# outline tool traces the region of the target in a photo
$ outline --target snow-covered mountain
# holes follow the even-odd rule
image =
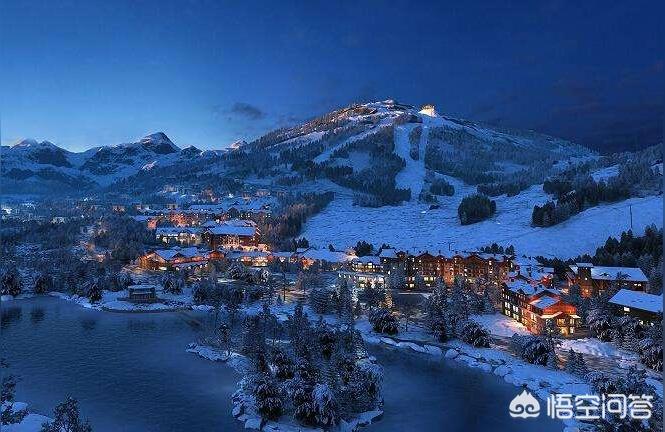
[[[24,139],[11,146],[2,146],[2,178],[8,183],[4,189],[5,193],[33,193],[72,192],[78,190],[91,190],[97,187],[109,185],[117,181],[131,176],[142,170],[147,170],[167,166],[213,154],[209,152],[204,152],[192,146],[182,149],[178,148],[162,131],[143,137],[137,142],[97,147],[78,153],[65,150],[47,141],[39,142],[32,139]]]
[[[483,184],[487,187],[522,190],[532,184],[542,183],[545,177],[572,164],[599,157],[587,148],[568,141],[537,133],[510,130],[440,115],[433,106],[427,105],[421,109],[389,100],[356,105],[335,111],[300,125],[271,132],[240,148],[248,154],[269,154],[277,161],[271,173],[276,176],[299,176],[305,179],[326,178],[342,186],[381,204],[393,204],[400,201],[429,199],[431,186],[438,182],[441,175],[449,175],[474,185]],[[390,202],[390,196],[396,197],[395,202]]]
[[[103,194],[120,191],[124,194],[145,196],[157,193],[175,194],[168,199],[184,199],[208,186],[216,190],[248,184],[280,188],[296,193],[334,191],[335,200],[305,223],[302,234],[315,246],[345,248],[360,240],[389,243],[396,247],[436,250],[475,248],[493,242],[516,245],[522,253],[567,256],[590,251],[609,236],[633,227],[637,233],[652,222],[661,227],[663,207],[658,188],[630,194],[630,198],[588,207],[561,223],[549,228],[532,227],[532,209],[556,198],[543,190],[544,181],[565,172],[610,181],[620,175],[620,164],[638,158],[647,159],[662,171],[662,154],[654,150],[606,157],[568,141],[530,131],[516,131],[443,115],[445,108],[428,105],[420,108],[389,100],[348,106],[292,127],[274,130],[249,143],[240,140],[224,150],[201,150],[192,146],[180,150],[163,132],[149,135],[136,142],[96,148],[80,153],[71,153],[48,142],[25,140],[10,147],[2,147],[2,171],[3,193],[44,193],[84,191]],[[497,202],[494,216],[472,225],[461,225],[457,213],[462,198],[480,190]],[[622,180],[640,187],[641,175],[635,170]]]

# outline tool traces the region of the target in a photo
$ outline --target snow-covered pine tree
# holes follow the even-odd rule
[[[64,431],[73,432],[92,432],[92,428],[89,422],[81,420],[78,405],[78,401],[70,396],[67,400],[57,405],[54,409],[54,418],[52,422],[47,422],[42,425],[41,432],[60,432]]]
[[[258,381],[254,389],[255,407],[262,417],[271,420],[276,420],[282,415],[284,403],[281,398],[279,389],[270,376],[264,373]]]
[[[402,265],[397,265],[390,269],[390,272],[387,278],[386,285],[389,290],[399,290],[404,288],[405,282],[405,274],[404,269]]]
[[[570,348],[567,354],[566,360],[565,371],[571,374],[576,375],[577,375],[578,369],[578,363],[577,365],[578,358],[575,352]]]
[[[374,331],[379,333],[383,333],[393,335],[398,333],[399,329],[398,321],[396,317],[387,309],[383,308],[374,309],[370,314],[369,320],[372,325]]]
[[[317,384],[314,388],[312,394],[313,403],[316,414],[316,419],[318,424],[325,427],[333,426],[337,424],[339,419],[338,410],[338,405],[333,392],[327,384]]]
[[[556,370],[558,369],[558,360],[555,353],[553,352],[549,352],[547,356],[547,359],[546,366],[551,369]]]
[[[464,282],[461,279],[457,278],[454,283],[450,299],[447,316],[448,330],[454,337],[459,333],[459,326],[469,318],[469,305],[466,298]]]
[[[583,378],[589,373],[588,366],[587,368],[586,362],[582,353],[577,353],[576,359],[575,370],[575,374]]]
[[[488,331],[474,321],[469,320],[462,325],[460,334],[461,340],[475,347],[489,348],[491,339]]]
[[[338,294],[338,315],[342,324],[349,326],[353,324],[354,319],[354,315],[352,294],[350,289],[346,280],[342,279],[339,283]]]
[[[324,314],[328,313],[331,309],[332,305],[332,300],[331,291],[326,287],[314,287],[310,292],[309,296],[309,300],[310,306],[315,313],[320,314]]]

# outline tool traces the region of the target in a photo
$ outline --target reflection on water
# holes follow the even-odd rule
[[[8,328],[13,323],[15,323],[21,320],[22,312],[22,308],[14,306],[8,307],[4,306],[2,309],[0,324],[0,327],[4,330]]]
[[[90,331],[95,329],[97,323],[95,319],[85,318],[80,320],[80,324],[83,329],[87,331]]]
[[[208,315],[200,312],[185,312],[134,314],[112,313],[90,310],[50,296],[18,301],[10,307],[3,307],[1,349],[14,373],[22,377],[17,390],[17,399],[28,401],[35,412],[48,413],[68,395],[78,397],[83,415],[92,422],[95,432],[116,431],[130,432],[175,431],[243,431],[243,425],[231,416],[231,398],[239,378],[236,373],[224,364],[204,360],[185,352],[187,345],[201,337],[201,328],[209,326]],[[561,423],[542,419],[517,422],[509,417],[507,408],[518,389],[493,376],[440,359],[372,346],[369,351],[382,363],[385,375],[384,384],[385,413],[382,420],[366,429],[370,432],[432,431],[461,432],[488,431],[561,432]]]
[[[156,321],[149,321],[137,319],[128,319],[127,324],[128,330],[133,333],[138,332],[147,331],[145,332],[154,331],[157,327]]]
[[[0,350],[14,373],[22,378],[17,388],[17,399],[27,401],[35,412],[49,414],[55,405],[70,395],[79,399],[83,416],[90,419],[96,432],[115,431],[131,432],[174,431],[240,431],[245,429],[231,415],[231,398],[239,378],[233,370],[223,364],[203,360],[185,351],[188,344],[200,337],[190,323],[206,319],[207,314],[183,313],[124,314],[94,311],[53,297],[39,297],[13,302],[11,307],[2,306],[2,334]]]
[[[30,313],[31,321],[33,324],[37,324],[44,320],[45,312],[43,308],[33,308]]]

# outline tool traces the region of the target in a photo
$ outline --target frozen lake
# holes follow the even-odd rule
[[[191,312],[148,314],[119,314],[89,310],[56,298],[43,297],[2,304],[2,356],[10,362],[11,372],[20,376],[16,399],[28,402],[33,411],[49,415],[54,406],[70,394],[79,399],[83,415],[90,419],[95,431],[241,431],[243,426],[231,416],[231,394],[236,390],[237,374],[228,366],[203,360],[185,351],[187,344],[198,339],[205,314]],[[412,353],[370,346],[371,353],[377,357],[384,368],[385,413],[383,419],[363,430],[372,431],[544,431],[561,431],[564,424],[547,419],[512,420],[506,408],[519,389],[493,376],[449,362]]]

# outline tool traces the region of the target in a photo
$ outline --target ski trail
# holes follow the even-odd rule
[[[423,185],[425,174],[424,156],[425,148],[429,131],[427,127],[422,127],[422,131],[419,143],[419,159],[414,161],[410,155],[410,148],[409,135],[413,129],[423,125],[417,124],[409,124],[396,127],[394,136],[395,144],[395,153],[406,161],[406,166],[396,175],[396,183],[398,188],[409,188],[411,191],[411,201],[417,201]]]

